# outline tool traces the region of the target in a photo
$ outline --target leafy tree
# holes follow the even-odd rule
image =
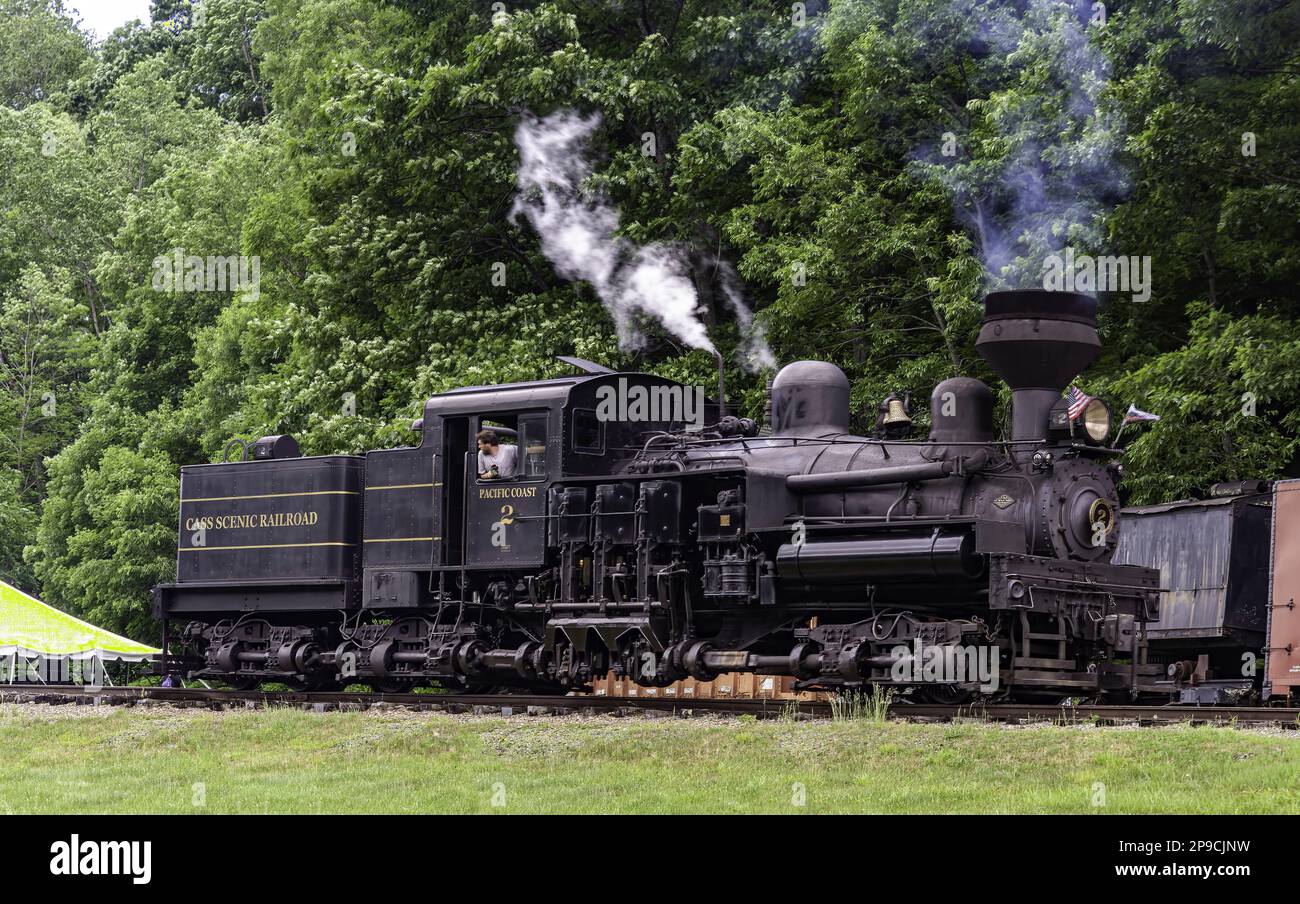
[[[229,119],[244,122],[266,118],[270,112],[269,102],[270,88],[260,70],[260,63],[254,51],[253,42],[258,25],[266,17],[263,0],[205,0],[201,7],[201,15],[191,14],[191,25],[186,34],[190,46],[180,51],[184,58],[178,77],[188,96],[204,99]]]
[[[23,502],[20,492],[23,477],[20,473],[11,469],[2,469],[0,473],[0,580],[31,593],[38,588],[31,570],[23,558],[23,548],[30,539],[37,516],[32,506]]]
[[[88,306],[91,330],[98,336],[106,328],[105,303],[95,272],[99,256],[111,247],[111,237],[121,217],[117,208],[125,194],[115,186],[86,138],[85,129],[70,115],[55,111],[46,104],[37,104],[20,111],[0,107],[0,198],[5,212],[0,221],[0,287],[6,288],[16,282],[24,269],[32,265],[47,273],[60,269],[69,276],[68,290]]]
[[[0,302],[0,419],[15,426],[15,430],[0,435],[0,451],[7,470],[21,475],[17,494],[28,503],[35,503],[43,493],[45,455],[55,451],[74,436],[81,417],[85,364],[94,349],[86,308],[63,294],[62,287],[72,283],[68,273],[58,270],[49,277],[29,266],[12,292]]]
[[[625,350],[591,287],[558,277],[530,226],[511,217],[519,161],[513,134],[525,113],[600,112],[587,190],[619,209],[621,237],[680,247],[742,409],[761,413],[762,375],[743,372],[742,331],[725,299],[725,264],[733,265],[779,359],[828,358],[847,370],[860,429],[886,392],[912,390],[923,430],[926,397],[936,381],[960,372],[994,380],[973,350],[983,289],[1000,279],[1032,283],[1044,253],[1067,243],[1088,254],[1151,255],[1154,285],[1145,305],[1120,292],[1102,295],[1103,356],[1081,382],[1121,411],[1131,402],[1164,418],[1124,432],[1131,499],[1152,502],[1224,479],[1295,472],[1300,399],[1292,370],[1300,297],[1299,3],[1282,0],[1134,0],[1093,21],[1094,8],[1040,0],[844,0],[804,7],[725,0],[509,3],[507,12],[445,0],[207,0],[201,18],[187,0],[154,0],[150,22],[124,27],[92,47],[54,0],[0,0],[0,109],[0,349],[13,362],[27,334],[45,351],[41,368],[17,368],[0,404],[0,569],[36,584],[53,603],[148,637],[147,589],[173,569],[176,468],[216,457],[229,437],[292,431],[309,453],[349,452],[406,441],[425,397],[453,387],[565,373],[553,356],[568,353],[709,385],[713,363],[649,324],[645,347]],[[156,261],[176,253],[257,258],[257,291],[156,291]],[[31,426],[29,395],[47,384],[72,394],[74,418]],[[1027,215],[1008,174],[1035,172],[1061,205]],[[1082,174],[1092,207],[1071,203],[1070,179]],[[948,132],[960,150],[951,160],[938,151]],[[46,326],[25,334],[35,309]]]
[[[1284,472],[1300,447],[1300,376],[1293,363],[1300,352],[1300,337],[1293,321],[1268,311],[1236,318],[1203,302],[1189,307],[1193,320],[1188,342],[1178,349],[1153,358],[1102,387],[1109,398],[1135,400],[1141,410],[1160,413],[1160,422],[1128,428],[1125,491],[1137,503],[1152,503],[1190,496],[1218,481],[1250,479]],[[1116,404],[1117,413],[1126,406]]]
[[[0,106],[18,109],[40,102],[52,102],[58,105],[66,99],[69,82],[81,75],[91,62],[90,45],[86,35],[79,31],[61,0],[0,0]]]
[[[79,441],[51,463],[51,491],[35,541],[27,552],[48,598],[101,626],[136,637],[155,636],[148,605],[150,586],[173,578],[179,484],[174,464],[167,456],[152,450],[110,443],[107,429],[93,423]],[[133,420],[123,411],[121,421],[128,424]]]

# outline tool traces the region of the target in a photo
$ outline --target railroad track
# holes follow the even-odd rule
[[[831,718],[834,705],[825,701],[725,698],[696,699],[654,696],[633,697],[451,694],[245,691],[202,688],[41,686],[0,686],[0,702],[114,705],[161,703],[216,708],[232,706],[288,706],[323,710],[368,708],[378,705],[453,712],[516,714],[620,713],[653,712],[687,715],[712,713],[741,714],[769,717]],[[1300,708],[1262,707],[1096,705],[1056,706],[1013,704],[968,705],[960,706],[897,703],[890,707],[891,718],[940,721],[963,718],[1008,722],[1031,722],[1035,721],[1164,724],[1180,722],[1205,723],[1272,724],[1300,729]]]

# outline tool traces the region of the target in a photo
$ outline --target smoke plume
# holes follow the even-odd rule
[[[954,156],[944,155],[938,142],[917,154],[920,170],[938,176],[952,193],[957,212],[977,241],[991,287],[1027,287],[1041,280],[1044,259],[1068,246],[1095,247],[1101,245],[1104,214],[1128,190],[1126,175],[1117,160],[1125,126],[1120,114],[1103,106],[1101,97],[1110,77],[1109,60],[1089,38],[1089,30],[1104,28],[1104,9],[1085,0],[1030,0],[1025,4],[972,0],[951,0],[951,10],[970,30],[965,37],[982,50],[997,84],[987,104],[989,122],[1007,153],[999,160],[971,159],[969,147]]]
[[[617,235],[620,214],[612,206],[584,191],[583,183],[592,173],[587,144],[602,120],[597,113],[586,117],[565,109],[540,120],[526,114],[515,135],[521,161],[517,177],[518,192],[511,217],[526,216],[540,237],[542,251],[562,278],[589,283],[613,318],[622,348],[639,348],[645,343],[639,324],[643,317],[651,317],[688,346],[713,352],[715,348],[700,317],[699,304],[686,249],[669,243],[638,244]],[[772,367],[776,362],[742,297],[735,274],[720,260],[718,277],[723,293],[746,338],[749,367]]]

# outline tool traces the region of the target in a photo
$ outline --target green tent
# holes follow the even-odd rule
[[[87,660],[140,662],[158,654],[159,650],[103,630],[52,607],[0,580],[0,663],[10,680],[20,660],[25,664],[32,660],[82,661]]]

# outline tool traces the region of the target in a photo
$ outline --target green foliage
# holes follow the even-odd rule
[[[188,95],[205,101],[229,119],[243,121],[262,119],[269,115],[269,86],[264,82],[253,44],[258,25],[265,19],[264,3],[246,0],[206,0],[201,4],[193,4],[191,15],[192,26],[183,33],[179,51],[184,60],[177,79]]]
[[[1141,429],[1140,436],[1127,445],[1127,488],[1137,502],[1152,503],[1186,496],[1217,481],[1247,479],[1282,473],[1300,448],[1300,376],[1294,365],[1300,352],[1300,335],[1293,321],[1265,312],[1235,318],[1202,302],[1188,307],[1192,322],[1189,338],[1184,346],[1154,358],[1112,381],[1104,391],[1113,398],[1136,399],[1140,409],[1162,413],[1162,421]]]
[[[150,637],[154,627],[147,604],[149,587],[173,579],[179,483],[173,461],[157,451],[87,442],[85,435],[52,463],[50,495],[31,557],[46,594],[97,625],[121,634]],[[99,441],[103,433],[86,434]]]
[[[0,579],[29,593],[36,589],[34,575],[22,556],[22,549],[28,541],[37,516],[33,507],[24,503],[20,492],[23,479],[20,473],[11,469],[0,470]]]
[[[1081,382],[1121,411],[1131,402],[1165,420],[1124,431],[1131,498],[1151,502],[1229,478],[1287,474],[1297,454],[1296,322],[1300,317],[1300,84],[1296,79],[1296,1],[1140,0],[1111,11],[1106,26],[1080,30],[1053,5],[939,0],[837,0],[797,21],[789,4],[710,0],[510,3],[508,12],[444,0],[207,0],[200,18],[187,0],[154,0],[151,22],[122,28],[92,47],[57,0],[0,0],[0,569],[105,626],[149,637],[148,589],[173,569],[176,473],[181,464],[215,459],[228,439],[291,431],[309,453],[351,452],[405,441],[427,395],[461,385],[530,379],[568,372],[553,356],[566,353],[709,385],[711,358],[681,350],[651,324],[644,349],[624,351],[593,292],[557,276],[528,225],[513,220],[519,115],[600,111],[590,186],[620,210],[620,232],[634,242],[673,241],[689,259],[704,318],[728,361],[730,390],[748,415],[762,413],[762,375],[743,372],[740,331],[722,296],[717,259],[734,264],[779,360],[830,359],[848,372],[860,429],[886,392],[911,390],[922,430],[932,385],[957,373],[993,378],[974,351],[989,244],[967,214],[977,201],[1002,231],[1015,224],[1003,174],[1019,149],[1040,147],[1055,162],[1103,161],[1118,141],[1111,203],[1094,217],[1071,213],[1054,225],[1083,251],[1154,256],[1152,300],[1103,299],[1104,356]],[[155,291],[156,260],[184,254],[256,256],[261,268],[256,292]],[[1035,37],[1003,53],[995,35],[1029,15]],[[962,152],[943,172],[925,164],[948,131]],[[1020,277],[1030,277],[1044,245],[1018,244]],[[32,402],[52,390],[58,417],[31,419]],[[1081,85],[1082,58],[1110,78]]]
[[[60,0],[0,0],[0,107],[20,109],[34,103],[50,102],[58,106],[66,100],[69,82],[84,72],[91,63],[90,41],[77,28]]]
[[[96,350],[87,328],[88,316],[85,307],[64,294],[64,288],[72,282],[68,273],[57,269],[48,276],[35,267],[26,268],[7,297],[0,299],[0,420],[15,427],[0,434],[0,459],[5,469],[21,475],[16,495],[32,506],[43,496],[44,458],[72,439],[84,408],[83,389],[87,362]]]

